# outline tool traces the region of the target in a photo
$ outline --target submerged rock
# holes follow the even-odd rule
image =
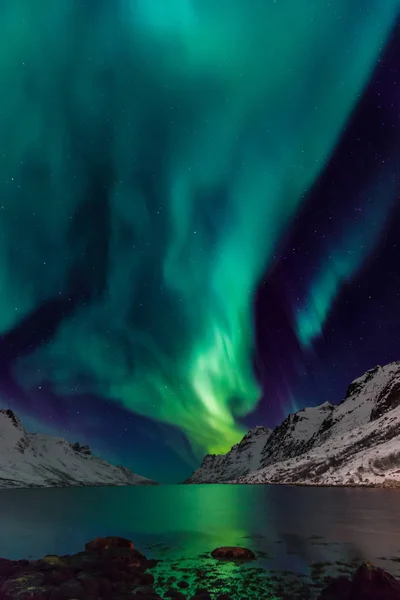
[[[164,595],[166,599],[167,598],[171,600],[186,600],[186,596],[181,592],[177,590],[173,589],[170,589],[172,590],[168,590]]]
[[[247,561],[254,560],[256,557],[254,553],[249,549],[241,547],[231,546],[233,547],[221,547],[217,548],[211,552],[211,557],[222,560],[243,561]]]

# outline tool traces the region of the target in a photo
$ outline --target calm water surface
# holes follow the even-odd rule
[[[192,560],[220,545],[243,545],[256,551],[260,557],[256,565],[272,570],[305,574],[311,565],[357,563],[368,560],[400,576],[400,493],[396,490],[259,486],[198,485],[194,486],[174,486],[115,488],[81,488],[34,490],[12,490],[0,492],[0,556],[15,559],[41,556],[48,553],[65,554],[81,550],[87,540],[101,535],[119,535],[133,539],[137,547],[147,555],[169,561]]]

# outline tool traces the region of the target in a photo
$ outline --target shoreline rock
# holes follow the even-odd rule
[[[344,577],[335,578],[321,593],[318,600],[400,600],[400,581],[395,578],[384,570],[376,567],[368,563],[363,563],[357,570],[351,579]]]
[[[37,560],[12,561],[4,559],[0,559],[0,596],[1,600],[116,600],[125,599],[137,590],[136,600],[152,599],[157,600],[161,598],[153,589],[154,577],[148,570],[156,565],[158,561],[148,559],[134,547],[133,542],[119,537],[98,538],[86,544],[85,550],[72,555],[59,556],[49,555]]]

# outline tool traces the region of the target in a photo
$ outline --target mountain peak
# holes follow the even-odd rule
[[[271,434],[271,430],[262,426],[256,426],[249,430],[239,443],[233,446],[228,453],[219,455],[206,455],[203,460],[200,466],[185,483],[210,483],[229,480],[236,476],[245,475],[260,467],[260,452],[266,441]]]
[[[0,415],[4,415],[6,417],[10,420],[14,427],[19,428],[23,428],[21,421],[11,409],[0,409]]]

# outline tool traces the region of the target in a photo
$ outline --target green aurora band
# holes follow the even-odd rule
[[[399,8],[399,0],[306,0],[62,0],[34,3],[30,0],[5,0],[0,4],[1,76],[3,92],[0,105],[1,275],[0,332],[7,332],[46,300],[69,294],[73,280],[86,289],[85,299],[62,322],[52,339],[16,365],[16,373],[28,388],[46,379],[60,395],[79,385],[80,393],[92,392],[119,403],[133,412],[182,428],[196,451],[224,451],[242,435],[236,419],[251,412],[260,396],[250,364],[253,348],[252,300],[257,283],[270,262],[280,236],[328,160],[388,38]]]
[[[323,332],[323,328],[343,285],[358,273],[378,243],[386,227],[390,213],[396,202],[397,192],[397,182],[393,177],[393,173],[398,173],[400,169],[400,160],[396,160],[396,164],[392,164],[390,169],[381,169],[379,180],[378,184],[366,186],[365,197],[361,199],[360,205],[366,207],[354,218],[347,222],[340,233],[328,243],[326,250],[321,255],[315,278],[311,282],[303,307],[296,313],[296,324],[295,328],[298,339],[303,348],[311,348],[313,343]]]

